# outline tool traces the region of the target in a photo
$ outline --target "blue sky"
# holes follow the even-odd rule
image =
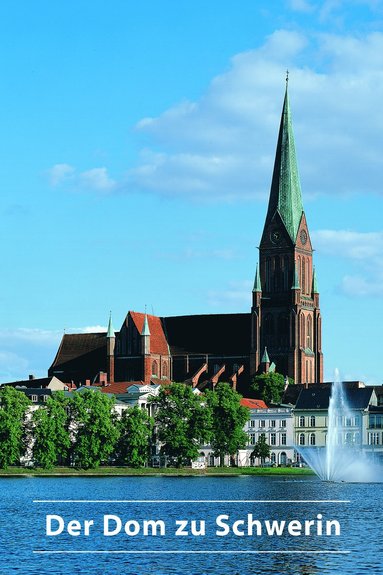
[[[285,69],[290,71],[289,91],[305,209],[314,247],[324,326],[325,377],[331,379],[336,366],[345,379],[360,379],[370,384],[383,382],[383,372],[380,360],[383,287],[382,161],[383,153],[383,1],[377,0],[210,1],[80,1],[60,2],[7,0],[0,5],[0,138],[1,234],[3,279],[0,290],[0,381],[45,375],[64,332],[96,330],[106,326],[110,309],[117,330],[129,309],[165,315],[248,311],[260,237],[265,216],[284,90]]]

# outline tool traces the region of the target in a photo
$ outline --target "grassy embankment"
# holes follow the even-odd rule
[[[226,467],[221,468],[217,467],[208,468],[205,470],[200,470],[188,468],[137,468],[139,469],[124,467],[100,467],[96,469],[83,470],[66,467],[58,467],[48,470],[37,468],[11,467],[7,469],[0,469],[0,477],[25,476],[114,476],[156,476],[160,475],[167,476],[232,476],[243,475],[266,476],[290,476],[311,475],[314,473],[308,468],[295,468],[279,467],[273,468],[267,467],[263,468],[259,467],[232,468]]]

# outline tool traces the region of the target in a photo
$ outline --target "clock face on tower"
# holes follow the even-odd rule
[[[272,242],[272,243],[276,244],[280,243],[281,239],[281,233],[277,230],[275,230],[270,233],[270,238]]]
[[[305,229],[302,229],[300,233],[300,238],[303,245],[306,244],[307,240],[307,233]]]

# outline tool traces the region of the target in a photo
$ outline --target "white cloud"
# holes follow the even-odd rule
[[[15,328],[13,329],[0,329],[0,382],[17,381],[27,379],[29,374],[33,374],[37,377],[46,377],[48,369],[54,358],[63,335],[64,330],[52,330],[36,328]],[[70,328],[65,331],[68,333],[83,333],[106,332],[107,328],[104,326],[97,325],[77,328]]]
[[[17,328],[13,329],[0,329],[0,345],[18,345],[22,343],[26,344],[41,345],[56,343],[61,339],[62,331],[54,330],[47,330],[36,328]]]
[[[383,131],[383,117],[380,111],[383,98],[383,34],[377,32],[364,36],[346,36],[331,34],[306,34],[278,29],[259,48],[235,55],[226,71],[214,78],[201,98],[196,102],[183,101],[164,111],[160,116],[144,118],[135,126],[139,133],[144,133],[149,146],[141,152],[136,166],[128,168],[125,177],[119,181],[110,177],[107,167],[96,167],[80,172],[67,164],[58,164],[51,169],[51,182],[70,184],[75,188],[104,193],[121,192],[148,192],[170,197],[183,197],[197,201],[220,200],[266,199],[269,191],[283,97],[285,70],[290,69],[289,89],[302,187],[306,198],[320,194],[357,194],[382,193],[381,178],[381,135]],[[308,9],[313,3],[295,0],[292,5],[297,10]],[[328,10],[336,9],[333,1],[322,6]]]
[[[235,199],[250,198],[265,198],[269,191],[283,95],[283,80],[286,66],[290,69],[290,94],[300,171],[305,196],[327,193],[337,194],[381,192],[380,156],[383,121],[380,111],[383,94],[383,34],[374,33],[362,38],[327,35],[310,36],[282,30],[274,33],[261,48],[236,55],[228,71],[214,79],[203,97],[197,102],[184,102],[166,111],[158,118],[144,118],[136,128],[153,138],[157,151],[145,150],[137,167],[128,172],[128,186],[170,196],[183,196],[200,199],[215,198]]]
[[[330,255],[334,255],[334,246],[336,246],[337,255],[356,260],[370,261],[373,259],[375,263],[380,263],[383,267],[383,232],[360,232],[345,230],[319,230],[312,233],[314,243],[317,249],[326,254]]]
[[[46,172],[49,178],[50,184],[55,187],[62,184],[67,181],[71,179],[75,171],[74,167],[68,164],[64,163],[55,164],[55,165]]]
[[[74,328],[68,331],[72,332],[89,333],[96,333],[107,332],[107,326],[96,325],[94,326],[88,326],[81,328]]]
[[[238,308],[248,310],[251,304],[252,283],[246,280],[242,281],[230,281],[226,289],[222,290],[208,290],[207,297],[208,304],[212,307],[224,309],[226,312],[230,311],[234,311],[238,312]]]
[[[108,168],[102,167],[100,168],[95,168],[84,172],[79,175],[79,181],[81,185],[88,189],[97,191],[102,192],[109,192],[116,187],[116,181],[109,177],[107,169]]]
[[[16,381],[22,378],[24,378],[24,374],[27,372],[29,363],[28,360],[14,352],[0,350],[0,382]]]
[[[292,10],[299,12],[307,13],[311,12],[315,10],[315,6],[306,0],[289,0],[289,5]]]
[[[356,271],[356,274],[347,274],[342,278],[340,287],[345,294],[352,296],[369,296],[378,297],[383,295],[383,232],[359,232],[344,230],[320,230],[312,233],[313,242],[317,250],[327,256],[333,256],[346,258],[353,264]]]
[[[344,293],[351,296],[373,296],[378,297],[383,296],[383,274],[380,272],[373,280],[369,280],[364,277],[356,275],[352,276],[347,275],[342,278],[341,287]]]
[[[99,167],[90,169],[82,172],[78,172],[75,167],[68,164],[63,163],[61,164],[57,164],[46,171],[50,184],[54,187],[71,185],[70,186],[77,190],[83,190],[101,193],[107,193],[112,191],[117,187],[117,182],[110,177],[106,167]]]

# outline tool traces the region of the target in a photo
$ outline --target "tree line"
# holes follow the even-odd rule
[[[193,393],[192,388],[183,384],[175,383],[160,388],[158,396],[149,397],[149,402],[154,404],[153,417],[149,417],[148,410],[135,406],[124,409],[121,415],[116,414],[114,398],[97,390],[86,390],[68,395],[60,391],[56,392],[35,410],[31,409],[32,404],[25,394],[9,386],[0,389],[0,468],[19,464],[24,460],[30,465],[47,469],[60,465],[86,469],[95,468],[103,464],[142,467],[148,464],[153,446],[160,445],[160,454],[166,456],[170,465],[180,466],[188,465],[199,456],[201,445],[210,445],[222,466],[226,455],[234,456],[237,451],[247,445],[248,439],[243,428],[249,416],[249,410],[240,404],[241,396],[226,383],[219,383],[214,391],[209,390],[200,395]]]

